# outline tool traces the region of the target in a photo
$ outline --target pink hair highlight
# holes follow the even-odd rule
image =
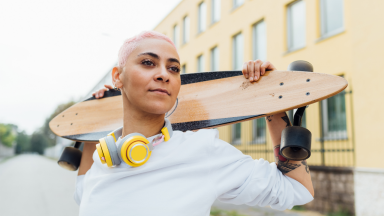
[[[122,68],[123,67],[124,67],[128,57],[135,49],[139,43],[141,41],[148,38],[153,38],[167,41],[168,42],[177,50],[177,49],[175,45],[170,38],[165,35],[158,32],[152,31],[143,31],[143,32],[126,40],[121,47],[118,54],[118,67]]]

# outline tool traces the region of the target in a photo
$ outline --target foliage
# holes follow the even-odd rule
[[[214,208],[212,208],[210,212],[210,215],[213,216],[246,216],[241,214],[240,214],[236,211],[227,211]]]
[[[20,154],[25,152],[29,152],[31,148],[30,143],[30,136],[24,131],[19,131],[17,134],[16,143],[16,147],[15,151],[16,154]]]
[[[10,147],[12,146],[16,138],[15,130],[17,129],[17,126],[10,124],[0,124],[0,142],[4,145]]]
[[[32,152],[36,152],[42,155],[44,153],[44,149],[49,146],[49,141],[44,134],[39,132],[36,132],[32,134],[30,141],[30,151]]]
[[[48,143],[47,147],[52,146],[54,146],[56,141],[56,135],[51,131],[49,127],[49,123],[52,119],[65,110],[75,104],[74,100],[69,102],[65,103],[58,105],[58,106],[52,114],[46,119],[44,124],[42,128],[41,127],[41,132],[46,138],[48,142]]]
[[[305,209],[305,207],[303,206],[295,206],[291,209],[293,210],[300,211],[304,211]]]
[[[348,212],[349,211],[343,210],[342,209],[338,211],[333,213],[328,213],[327,216],[349,216],[353,215]]]

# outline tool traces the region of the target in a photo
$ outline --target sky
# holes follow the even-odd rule
[[[11,123],[30,134],[39,128],[59,104],[73,100],[77,101],[83,98],[114,65],[117,61],[117,53],[124,40],[144,30],[151,30],[182,0],[56,0],[5,0],[0,2],[0,123]]]

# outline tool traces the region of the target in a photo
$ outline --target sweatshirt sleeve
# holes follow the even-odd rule
[[[76,184],[75,188],[74,197],[75,202],[79,205],[80,205],[82,197],[83,191],[83,183],[85,175],[79,175],[81,176],[77,176]]]
[[[276,163],[270,163],[264,159],[254,160],[249,156],[244,154],[233,146],[221,140],[216,137],[210,157],[211,159],[213,184],[216,186],[216,196],[220,201],[239,205],[242,204],[264,206],[270,205],[273,209],[281,210],[290,209],[295,205],[302,205],[314,200],[309,191],[299,182],[282,174],[277,168]]]

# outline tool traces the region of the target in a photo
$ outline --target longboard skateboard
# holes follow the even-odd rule
[[[349,83],[343,78],[338,76],[320,73],[311,73],[299,71],[276,71],[268,72],[256,82],[252,83],[243,76],[241,71],[226,71],[222,72],[212,72],[181,74],[181,87],[176,104],[165,116],[172,122],[173,129],[183,131],[217,127],[262,117],[305,106],[333,96],[345,89]],[[76,141],[97,141],[112,131],[123,125],[123,110],[121,94],[119,91],[111,90],[106,92],[102,99],[90,98],[74,105],[55,117],[49,124],[52,131],[59,136]]]

